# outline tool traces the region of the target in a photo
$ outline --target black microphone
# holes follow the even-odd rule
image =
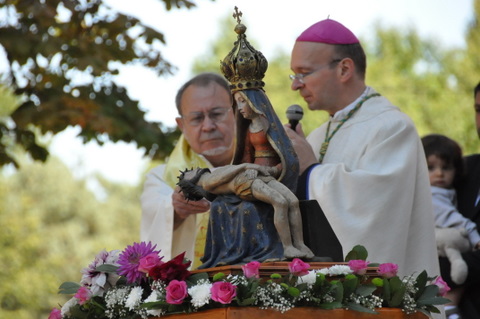
[[[289,106],[286,111],[286,116],[289,121],[290,126],[291,124],[291,129],[295,131],[296,127],[299,122],[303,117],[303,110],[301,106],[297,104],[296,104]]]

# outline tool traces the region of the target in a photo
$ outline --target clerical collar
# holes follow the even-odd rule
[[[356,106],[358,102],[368,94],[370,94],[372,90],[369,86],[367,86],[363,93],[355,100],[350,104],[341,110],[337,111],[331,118],[332,121],[337,122],[341,120],[346,117],[349,112]]]

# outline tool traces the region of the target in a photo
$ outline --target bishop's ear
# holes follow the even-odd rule
[[[348,80],[353,76],[354,76],[355,69],[355,65],[352,59],[348,58],[345,58],[340,61],[338,66],[341,80],[344,82]]]

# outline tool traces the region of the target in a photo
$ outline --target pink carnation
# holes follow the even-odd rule
[[[172,280],[168,285],[166,288],[166,301],[170,304],[181,304],[187,295],[188,294],[187,285],[185,281]]]
[[[310,265],[309,264],[304,262],[300,259],[296,258],[294,258],[288,265],[290,273],[296,276],[303,276],[308,274],[309,272]]]
[[[369,263],[367,261],[361,260],[351,260],[347,263],[350,268],[355,274],[362,275],[366,274],[367,268]]]
[[[216,282],[212,285],[211,290],[211,298],[215,301],[219,302],[223,304],[227,304],[231,303],[231,302],[236,295],[236,286],[228,282]]]
[[[259,278],[259,270],[261,263],[257,261],[252,261],[242,266],[242,269],[244,274],[246,278]]]
[[[48,319],[62,319],[61,310],[57,308],[53,308],[49,315]]]
[[[78,301],[79,304],[82,305],[84,304],[91,298],[92,294],[90,290],[87,287],[83,286],[79,288],[74,296]]]
[[[140,259],[139,264],[138,271],[149,274],[147,273],[154,267],[164,263],[160,260],[164,257],[160,258],[158,254],[159,253],[154,252]]]
[[[452,290],[451,289],[441,276],[437,276],[433,283],[433,284],[438,286],[439,288],[439,292],[442,297],[446,295],[448,291]]]
[[[396,276],[398,271],[398,265],[393,263],[384,263],[379,265],[378,270],[379,275],[380,275],[386,278],[390,278]]]

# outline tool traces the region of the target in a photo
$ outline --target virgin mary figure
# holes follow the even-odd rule
[[[262,80],[269,64],[261,52],[255,50],[248,42],[245,35],[246,27],[240,23],[238,12],[236,16],[238,24],[234,30],[239,35],[233,49],[221,63],[221,69],[230,84],[235,103],[237,126],[237,145],[233,164],[249,163],[277,167],[274,177],[295,193],[299,168],[295,151],[263,88],[265,84]],[[234,195],[220,195],[211,203],[210,216],[205,251],[200,268],[207,268],[225,265],[244,264],[254,260],[261,262],[284,260],[284,252],[280,236],[291,236],[291,234],[279,234],[275,225],[273,207],[259,200],[245,201]],[[247,179],[245,189],[249,189]],[[302,225],[300,220],[300,235]]]

